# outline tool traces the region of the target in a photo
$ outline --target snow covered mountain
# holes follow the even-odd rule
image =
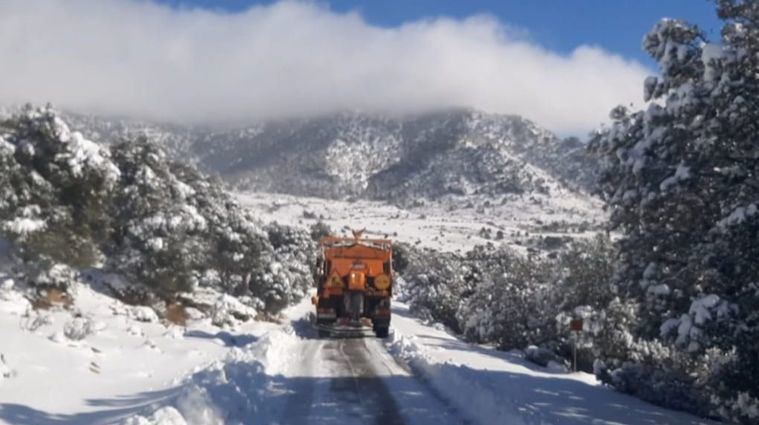
[[[596,167],[580,142],[575,138],[562,139],[522,117],[488,114],[469,109],[457,109],[398,118],[353,112],[308,119],[271,121],[251,126],[221,131],[210,129],[151,124],[73,115],[69,120],[90,139],[105,141],[142,134],[162,142],[171,153],[218,175],[244,189],[342,199],[354,197],[389,200],[400,203],[409,203],[419,198],[436,199],[447,196],[486,195],[490,197],[524,193],[548,193],[557,186],[588,190],[595,179]]]

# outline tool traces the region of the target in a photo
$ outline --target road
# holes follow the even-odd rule
[[[260,389],[266,398],[277,404],[270,417],[280,424],[402,424],[427,425],[458,424],[561,425],[638,424],[663,425],[704,425],[714,423],[683,413],[664,409],[598,384],[594,375],[551,370],[526,361],[520,352],[506,352],[463,342],[439,326],[428,326],[411,316],[406,305],[396,302],[394,306],[391,338],[387,341],[372,337],[340,339],[336,338],[318,339],[308,320],[312,307],[305,302],[288,310],[289,323],[262,353],[267,375],[275,385]],[[397,362],[390,351],[404,360]]]
[[[317,338],[305,319],[294,322],[294,328],[301,339],[298,345],[300,364],[294,365],[287,382],[289,396],[284,409],[280,424],[377,424],[390,425],[413,424],[434,424],[438,425],[467,423],[458,418],[456,412],[437,397],[434,392],[393,359],[383,345],[382,340],[373,337],[357,338]]]

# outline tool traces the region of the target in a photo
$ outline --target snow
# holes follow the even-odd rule
[[[4,223],[3,222],[3,227],[6,232],[22,237],[27,236],[35,232],[42,230],[46,227],[46,222],[43,220],[24,217],[17,217]]]
[[[90,318],[76,317],[65,323],[63,331],[63,336],[70,341],[79,341],[83,340],[88,336],[96,333],[97,329],[95,322]],[[66,342],[57,336],[56,336],[56,342]]]
[[[82,177],[87,168],[93,168],[105,171],[106,180],[110,183],[114,183],[120,176],[120,170],[110,161],[107,149],[101,145],[87,139],[79,132],[71,132],[68,126],[60,117],[56,116],[53,121],[55,134],[60,142],[69,144],[69,151],[63,154],[59,154],[60,159],[65,160],[71,171],[75,177]]]
[[[714,81],[716,77],[722,75],[719,71],[715,69],[714,64],[723,58],[725,52],[724,51],[723,46],[713,43],[705,43],[701,48],[701,57],[704,67],[704,79],[707,81]]]
[[[73,309],[56,308],[33,313],[25,299],[11,296],[18,293],[15,285],[3,284],[0,295],[0,330],[4,343],[0,349],[0,423],[119,423],[127,425],[282,423],[371,423],[381,417],[391,423],[436,424],[473,423],[548,424],[643,423],[704,424],[708,422],[653,406],[599,385],[591,374],[568,373],[562,365],[550,363],[544,369],[525,360],[523,352],[500,352],[488,347],[464,343],[438,325],[426,325],[411,317],[405,304],[395,302],[391,338],[384,341],[371,337],[355,339],[318,339],[307,321],[313,306],[306,300],[284,311],[282,323],[256,322],[238,323],[235,331],[212,326],[207,319],[192,322],[185,328],[154,322],[149,308],[128,307],[88,286],[77,284]],[[208,294],[208,301],[223,305],[230,300]],[[39,325],[22,327],[18,323],[34,320],[35,315]]]
[[[129,316],[135,320],[141,322],[150,323],[154,323],[159,321],[158,315],[156,313],[152,308],[145,306],[135,306],[129,309]]]
[[[735,409],[744,412],[749,418],[754,419],[759,418],[759,405],[756,400],[752,398],[749,394],[745,392],[740,392],[737,398]]]
[[[173,389],[182,377],[222,357],[233,348],[229,338],[243,339],[251,326],[265,329],[268,324],[247,324],[235,335],[211,325],[208,319],[191,322],[186,328],[168,327],[160,323],[142,321],[147,315],[154,319],[153,310],[127,306],[90,286],[76,284],[74,303],[69,309],[54,307],[49,310],[34,310],[16,286],[3,285],[0,294],[0,369],[13,371],[8,378],[0,378],[0,423],[30,423],[41,424],[62,422],[75,424],[112,423],[162,401],[173,393]],[[172,413],[168,410],[155,414],[146,423],[166,424]]]
[[[505,243],[520,252],[525,252],[531,236],[548,236],[588,238],[600,231],[600,227],[593,224],[602,222],[605,218],[598,201],[589,197],[585,198],[574,193],[562,193],[560,188],[554,188],[551,196],[531,195],[527,199],[515,194],[510,202],[478,208],[458,205],[455,200],[423,203],[419,206],[404,208],[383,202],[362,200],[344,201],[257,192],[237,192],[236,197],[242,205],[252,209],[260,219],[305,228],[320,221],[329,225],[334,232],[349,234],[349,229],[366,229],[366,237],[388,238],[397,241],[448,252],[462,252],[486,243]],[[493,236],[500,230],[505,237],[500,241],[485,237],[480,233],[483,228],[490,230]],[[483,204],[488,199],[471,196],[475,203]],[[571,230],[587,225],[588,229],[580,231]],[[554,229],[546,230],[549,224],[556,224]]]
[[[661,296],[665,296],[670,294],[671,292],[669,285],[665,284],[658,284],[660,285],[655,285],[648,288],[647,292],[654,295]]]
[[[19,238],[24,238],[35,232],[45,229],[47,227],[47,223],[43,220],[38,218],[41,213],[41,208],[37,205],[29,205],[19,208],[16,217],[2,223],[3,230]]]
[[[693,328],[692,318],[687,314],[683,314],[679,320],[679,324],[677,330],[678,332],[677,343],[681,345],[685,344],[690,336]]]
[[[526,360],[523,352],[506,352],[463,342],[438,325],[427,325],[411,317],[405,304],[395,302],[391,338],[384,341],[371,337],[360,339],[318,339],[307,321],[312,308],[307,298],[284,312],[280,323],[256,321],[257,311],[235,298],[204,287],[178,297],[206,312],[188,308],[187,326],[176,326],[161,320],[153,307],[128,306],[106,295],[108,288],[126,284],[118,275],[103,275],[90,286],[74,281],[69,292],[74,295],[72,305],[36,311],[24,296],[25,286],[0,271],[0,423],[71,424],[116,423],[135,425],[285,423],[402,423],[426,425],[511,423],[516,424],[657,423],[684,424],[708,423],[687,415],[658,408],[599,385],[591,374],[568,373],[565,366],[550,360],[544,369]],[[452,251],[488,241],[478,235],[483,226],[510,231],[536,231],[536,217],[582,222],[594,211],[592,202],[577,204],[577,198],[557,199],[540,204],[518,204],[493,207],[478,213],[477,208],[449,211],[439,204],[403,209],[379,202],[345,202],[262,194],[240,194],[241,201],[265,211],[263,215],[306,227],[317,220],[304,218],[304,210],[314,213],[336,228],[364,226],[374,235],[398,232],[397,239]],[[10,246],[0,239],[0,267]],[[167,225],[173,217],[154,217],[156,227]],[[701,304],[710,311],[720,306],[706,298]],[[507,237],[501,242],[519,247],[517,238]],[[71,271],[53,268],[51,279]],[[272,272],[282,265],[271,263]]]
[[[662,181],[660,185],[660,190],[664,191],[668,190],[673,186],[677,184],[690,178],[690,168],[680,163],[676,169],[675,173],[671,176]]]
[[[16,148],[15,145],[12,144],[6,141],[4,137],[0,136],[0,155],[8,156],[12,156],[15,152]]]
[[[30,309],[31,305],[29,301],[20,293],[14,290],[14,283],[13,279],[4,278],[2,283],[2,287],[0,289],[0,314],[11,315],[22,315]]]
[[[205,424],[219,423],[222,413],[225,423],[241,423],[246,418],[255,418],[261,423],[370,423],[364,417],[371,394],[363,394],[364,401],[340,399],[339,384],[345,376],[354,379],[346,391],[359,390],[368,369],[388,390],[394,400],[383,407],[386,415],[395,405],[404,423],[425,424],[455,423],[490,424],[494,423],[527,424],[635,424],[639,423],[706,424],[711,422],[656,407],[598,384],[593,376],[585,373],[568,373],[564,367],[553,362],[542,368],[526,361],[522,352],[500,352],[491,348],[464,343],[439,326],[426,325],[409,316],[407,306],[395,302],[392,337],[383,344],[374,338],[339,340],[314,338],[303,325],[311,305],[304,302],[285,312],[293,325],[270,330],[249,346],[231,351],[227,357],[192,375],[182,385],[181,394],[171,405],[155,412],[171,412],[173,418]],[[369,353],[371,361],[365,364],[360,357],[349,350],[357,345]],[[149,416],[139,416],[141,422],[126,423],[152,423]]]
[[[256,316],[256,310],[246,305],[241,302],[236,298],[226,294],[222,294],[217,298],[212,307],[211,318],[212,316],[212,323],[217,326],[236,326],[239,322],[239,318],[252,318]]]
[[[126,419],[123,423],[125,425],[186,425],[188,424],[176,408],[168,406],[159,409],[148,417],[139,416],[139,415]]]
[[[392,326],[394,333],[387,345],[390,351],[405,361],[442,397],[473,423],[546,424],[708,424],[712,422],[654,406],[633,397],[619,393],[598,383],[593,375],[585,373],[566,373],[563,368],[553,365],[543,368],[526,361],[520,351],[502,352],[492,348],[464,343],[440,327],[428,326],[411,317],[405,304],[395,302]]]
[[[742,223],[746,221],[747,217],[751,217],[757,213],[757,208],[756,204],[752,203],[745,207],[743,206],[737,207],[726,217],[718,222],[718,227],[724,228],[728,226],[733,226]]]
[[[174,186],[178,193],[181,201],[183,201],[192,196],[195,195],[195,190],[190,186],[180,181],[177,181]]]

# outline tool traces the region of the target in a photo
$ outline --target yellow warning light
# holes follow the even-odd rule
[[[390,286],[390,277],[386,274],[381,274],[374,278],[374,285],[377,289],[381,290],[385,290],[389,288]]]
[[[332,287],[341,287],[343,286],[343,282],[340,276],[336,274],[332,274],[327,284],[327,286]]]

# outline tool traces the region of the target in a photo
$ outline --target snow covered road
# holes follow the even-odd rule
[[[385,340],[374,338],[318,338],[308,319],[313,308],[307,299],[285,311],[283,323],[253,322],[228,331],[200,323],[184,329],[165,329],[161,324],[138,322],[144,336],[129,336],[137,325],[120,314],[120,304],[112,300],[111,308],[102,308],[107,299],[82,287],[76,306],[107,326],[80,342],[61,343],[46,337],[68,318],[63,310],[54,314],[57,321],[31,333],[18,327],[19,316],[6,311],[0,313],[0,332],[11,345],[0,344],[11,371],[0,382],[0,423],[29,424],[217,425],[222,424],[422,424],[507,424],[512,425],[656,424],[691,425],[711,423],[689,415],[663,409],[599,385],[592,375],[543,368],[527,362],[520,352],[505,352],[463,342],[438,325],[427,325],[412,317],[404,304],[395,302],[391,337]],[[5,307],[16,305],[6,297]]]
[[[303,424],[498,424],[529,425],[568,424],[644,424],[703,425],[712,423],[689,415],[657,407],[598,384],[592,375],[544,368],[528,362],[520,352],[505,352],[463,342],[439,326],[429,326],[412,317],[404,304],[395,302],[392,335],[387,341],[371,337],[318,339],[307,318],[312,308],[306,301],[286,311],[292,325],[285,334],[276,336],[262,360],[268,377],[276,377],[276,385],[268,388],[267,398],[273,393],[282,393],[282,399],[268,403],[273,407],[267,420],[253,423]]]
[[[462,423],[453,411],[431,393],[389,354],[379,339],[365,338],[317,339],[308,322],[304,308],[311,307],[304,303],[290,310],[289,314],[294,317],[293,327],[299,339],[296,348],[301,362],[283,365],[283,375],[288,377],[289,394],[280,423],[285,424],[448,424]]]

